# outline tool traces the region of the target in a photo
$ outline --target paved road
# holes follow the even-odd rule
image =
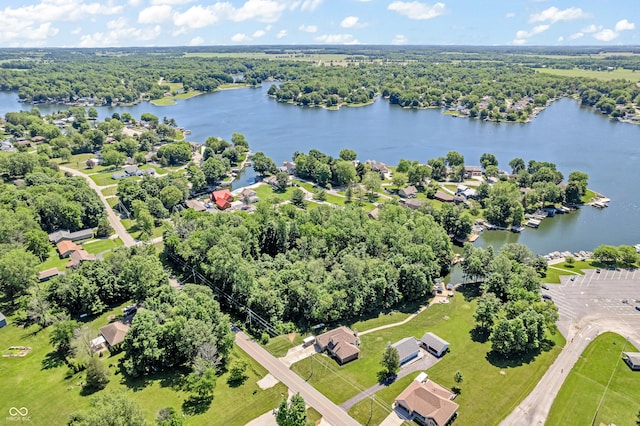
[[[559,310],[558,328],[568,341],[556,360],[538,383],[536,387],[506,419],[502,422],[500,426],[544,425],[554,400],[568,374],[588,344],[600,333],[611,331],[629,339],[636,347],[640,347],[640,312],[634,310],[635,300],[640,300],[640,270],[632,271],[612,271],[604,270],[599,274],[590,269],[582,276],[578,276],[572,281],[569,276],[561,277],[562,283],[558,285],[550,285],[547,293],[551,295]],[[630,303],[622,303],[625,299]]]
[[[294,393],[299,392],[307,404],[317,410],[323,417],[326,421],[332,425],[339,426],[359,425],[359,423],[352,418],[343,410],[302,379],[296,374],[287,368],[283,362],[275,358],[243,332],[237,330],[235,340],[236,344],[271,373],[275,377],[282,382]]]
[[[102,194],[101,189],[89,176],[77,170],[66,167],[60,166],[60,169],[72,175],[84,178],[87,183],[97,194],[105,207],[110,225],[115,231],[118,236],[123,242],[124,246],[130,247],[136,244],[136,242],[127,231],[120,221],[118,217],[107,201],[106,197]]]

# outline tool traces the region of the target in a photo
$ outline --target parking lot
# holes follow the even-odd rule
[[[558,325],[563,335],[567,335],[568,328],[572,325],[586,325],[592,321],[604,320],[608,322],[615,321],[619,323],[621,329],[628,330],[630,334],[637,334],[640,329],[640,312],[634,308],[640,305],[640,269],[630,270],[612,270],[602,269],[599,273],[594,270],[585,270],[585,275],[561,276],[561,285],[549,285],[549,290],[543,290],[543,294],[549,294],[558,307],[560,317]]]

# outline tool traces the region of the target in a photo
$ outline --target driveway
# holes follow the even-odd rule
[[[586,347],[598,334],[609,331],[617,333],[626,338],[636,347],[640,347],[640,312],[635,310],[636,300],[640,300],[640,270],[602,270],[599,274],[594,270],[586,270],[584,276],[576,276],[572,281],[570,276],[561,276],[561,285],[549,285],[549,290],[542,292],[550,295],[559,310],[558,328],[565,337],[567,342],[561,353],[533,390],[521,403],[500,425],[504,426],[541,425],[545,423],[552,404],[569,372]]]

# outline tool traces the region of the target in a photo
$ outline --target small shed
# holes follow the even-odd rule
[[[0,312],[0,328],[1,328],[7,325],[7,322],[6,318],[4,314]]]
[[[429,352],[438,357],[442,356],[448,351],[449,347],[449,343],[433,333],[428,332],[423,335],[421,339],[421,343],[424,348]]]
[[[635,371],[640,370],[640,352],[624,352],[623,351],[622,356],[624,360],[631,369]]]
[[[303,339],[303,346],[306,347],[310,346],[310,345],[314,344],[316,339],[315,336],[311,335]]]

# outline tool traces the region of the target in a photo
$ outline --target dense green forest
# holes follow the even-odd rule
[[[214,52],[197,49],[143,49],[98,51],[90,50],[25,51],[17,58],[14,51],[0,52],[7,58],[0,68],[0,89],[16,91],[26,102],[76,102],[100,104],[129,103],[145,99],[160,99],[173,88],[168,83],[181,85],[183,91],[210,92],[227,83],[238,82],[255,85],[274,80],[283,84],[270,87],[269,94],[279,101],[330,107],[367,104],[379,95],[400,106],[413,108],[442,107],[456,110],[460,115],[498,121],[525,121],[551,100],[561,96],[577,96],[581,102],[613,117],[635,116],[640,94],[640,88],[631,81],[621,79],[606,81],[580,77],[560,76],[536,72],[542,69],[614,70],[620,68],[634,71],[640,68],[639,55],[603,54],[592,49],[561,49],[420,48],[362,47],[355,49],[298,49],[297,56],[343,55],[341,60],[294,60],[281,59],[290,49],[254,49],[263,55],[243,56],[244,50],[217,52],[235,55],[228,57],[216,57]]]
[[[378,221],[370,220],[361,208],[334,209],[325,205],[306,212],[288,204],[275,208],[261,203],[254,214],[236,213],[214,215],[185,211],[173,218],[174,228],[165,235],[165,250],[186,262],[187,266],[201,272],[216,286],[272,323],[287,329],[286,323],[303,324],[338,320],[388,308],[402,301],[416,301],[430,293],[434,282],[450,266],[453,254],[449,237],[430,215],[394,206],[385,208]]]

